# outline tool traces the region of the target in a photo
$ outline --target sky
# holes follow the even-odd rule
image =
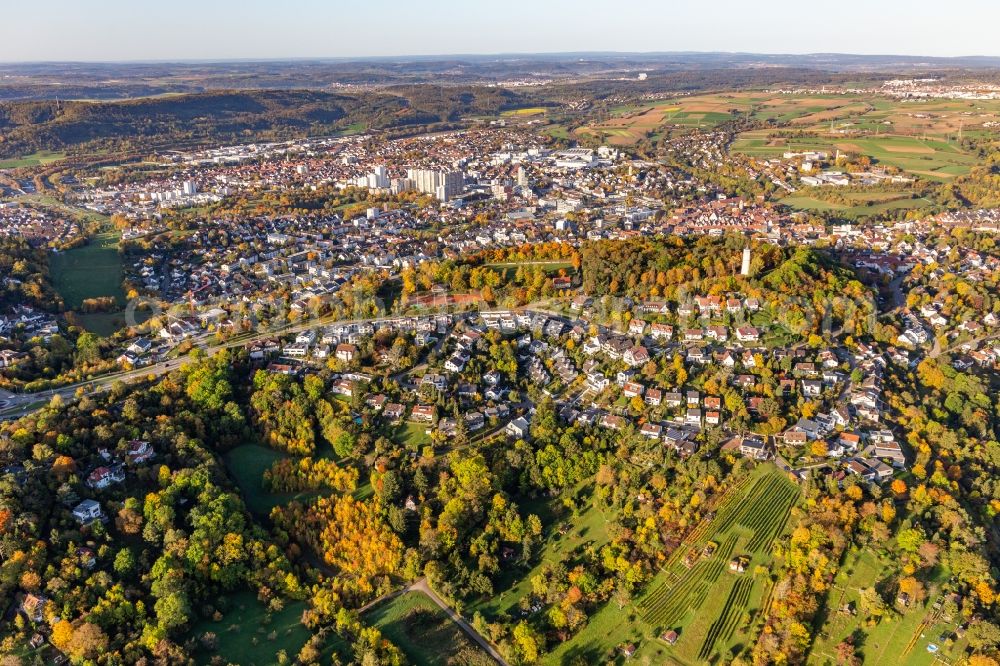
[[[995,36],[1000,20],[1000,0],[840,0],[831,3],[802,0],[449,0],[49,0],[43,3],[5,0],[0,17],[0,62],[254,59],[603,51],[715,51],[769,53],[841,53],[943,56],[975,55],[1000,56],[1000,40]]]

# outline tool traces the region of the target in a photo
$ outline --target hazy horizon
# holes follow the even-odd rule
[[[74,62],[153,62],[254,61],[482,56],[555,55],[566,53],[737,53],[771,55],[839,54],[869,56],[941,57],[1000,57],[993,26],[1000,24],[1000,4],[987,0],[957,0],[942,14],[940,3],[927,0],[884,0],[878,4],[845,0],[834,9],[779,0],[757,7],[735,0],[718,0],[708,13],[695,6],[639,0],[622,0],[611,7],[599,0],[554,0],[545,3],[511,0],[501,7],[449,0],[440,0],[432,6],[395,0],[338,7],[318,0],[290,0],[278,6],[264,0],[218,0],[210,3],[181,0],[163,6],[119,0],[53,0],[43,12],[22,3],[5,9],[5,24],[14,27],[0,44],[0,63]]]
[[[672,51],[637,51],[592,50],[588,51],[532,51],[510,52],[451,52],[415,54],[321,56],[261,56],[186,58],[180,57],[124,59],[60,59],[38,60],[0,60],[0,64],[12,65],[53,64],[92,64],[96,65],[167,64],[255,63],[308,62],[337,62],[393,60],[399,62],[470,58],[481,59],[497,58],[524,59],[533,57],[586,56],[615,57],[644,57],[684,55],[702,55],[778,57],[808,57],[827,56],[834,57],[932,59],[941,60],[988,59],[1000,60],[1000,56],[977,53],[943,56],[914,53],[867,53],[840,51],[792,52],[694,50]]]

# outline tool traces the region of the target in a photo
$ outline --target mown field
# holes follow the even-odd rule
[[[783,198],[778,202],[794,209],[819,212],[826,211],[835,211],[844,218],[854,219],[890,210],[916,210],[929,209],[934,203],[922,197],[914,197],[912,191],[892,192],[868,191],[860,190],[854,191],[838,188],[835,192],[847,199],[848,203],[832,202],[813,196],[797,193]]]
[[[38,151],[38,152],[20,157],[0,160],[0,169],[8,169],[39,166],[49,164],[64,159],[67,153],[54,151]]]
[[[836,645],[850,636],[855,636],[865,663],[896,663],[911,666],[929,666],[938,662],[953,663],[963,656],[966,643],[963,639],[952,643],[941,639],[942,635],[954,632],[957,626],[948,622],[940,611],[934,609],[934,603],[941,595],[941,586],[950,576],[942,566],[935,569],[930,580],[924,583],[928,587],[925,601],[904,609],[894,606],[899,615],[887,617],[873,626],[868,625],[860,612],[856,614],[841,611],[845,606],[858,610],[861,589],[871,587],[882,588],[881,584],[898,573],[879,553],[871,549],[855,549],[849,552],[834,581],[829,601],[820,618],[822,623],[807,663],[824,666],[837,664]],[[936,654],[927,650],[932,643],[940,649]]]
[[[411,591],[392,598],[373,607],[364,614],[364,620],[382,631],[384,636],[401,649],[410,663],[416,666],[450,666],[454,664],[465,666],[492,666],[496,663],[477,645],[423,592]]]
[[[540,107],[533,107],[529,108],[524,108],[502,111],[500,115],[503,117],[525,117],[543,115],[547,113],[547,109]]]
[[[190,635],[199,640],[207,633],[215,634],[218,648],[210,649],[200,646],[195,656],[199,664],[213,663],[213,657],[222,657],[224,663],[239,664],[243,666],[269,666],[281,662],[278,655],[283,651],[290,663],[309,638],[310,632],[300,621],[305,602],[286,603],[281,610],[272,611],[251,592],[245,591],[224,596],[218,605],[222,617],[219,621],[211,618],[201,620],[192,626]]]
[[[272,493],[263,488],[263,474],[275,461],[288,457],[285,454],[264,446],[253,444],[245,444],[231,450],[225,454],[224,459],[227,468],[241,490],[248,508],[258,516],[267,517],[274,507],[284,505],[293,500],[305,500],[319,495],[316,493]]]
[[[50,259],[50,271],[54,286],[63,298],[70,309],[78,309],[85,299],[109,296],[114,297],[120,306],[124,303],[124,294],[122,290],[122,265],[118,250],[118,233],[113,231],[107,231],[93,236],[87,245],[67,251],[53,254]]]
[[[237,446],[224,454],[223,459],[227,469],[240,490],[248,509],[259,517],[267,518],[274,507],[283,506],[292,501],[306,501],[322,495],[329,495],[334,493],[329,490],[310,492],[272,492],[264,488],[263,475],[276,461],[289,457],[287,454],[259,444],[248,443]],[[363,479],[359,479],[359,485],[353,494],[359,500],[371,495],[372,487]],[[325,444],[317,452],[317,457],[334,458],[334,452]]]

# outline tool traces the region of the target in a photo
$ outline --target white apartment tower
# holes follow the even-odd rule
[[[442,201],[448,200],[459,196],[462,192],[464,181],[464,174],[460,171],[439,171],[423,169],[409,169],[407,173],[407,179],[411,181],[415,189],[426,194],[432,194]]]
[[[517,173],[517,185],[521,187],[528,187],[530,183],[527,173],[523,165],[519,167]]]

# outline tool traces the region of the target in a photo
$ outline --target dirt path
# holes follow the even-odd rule
[[[505,666],[510,666],[491,644],[483,637],[457,613],[440,598],[430,587],[425,578],[421,578],[408,587],[406,591],[418,591],[425,594],[443,611],[471,638],[499,664]]]

